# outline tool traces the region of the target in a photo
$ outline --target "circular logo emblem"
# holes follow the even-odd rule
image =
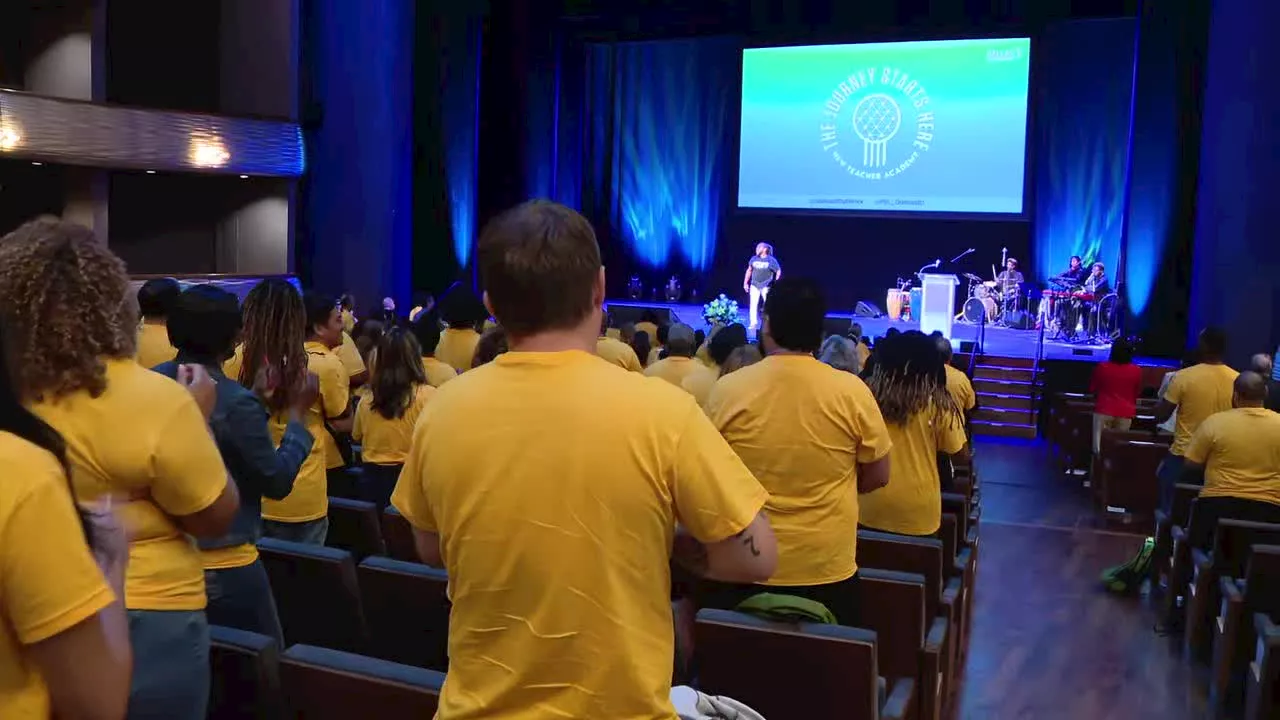
[[[861,179],[882,180],[899,175],[912,167],[931,146],[934,132],[934,114],[931,108],[929,95],[921,83],[899,68],[886,67],[859,70],[840,82],[824,103],[820,134],[821,147],[850,175]],[[903,133],[904,124],[913,125]]]

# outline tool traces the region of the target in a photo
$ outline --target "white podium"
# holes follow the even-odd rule
[[[959,282],[958,278],[951,274],[943,274],[921,273],[920,277],[922,284],[922,309],[920,313],[920,328],[923,333],[930,334],[935,331],[940,331],[949,341],[952,336],[952,328],[955,311],[955,289]]]

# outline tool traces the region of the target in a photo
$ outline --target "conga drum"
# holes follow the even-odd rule
[[[886,302],[887,314],[890,321],[898,321],[901,317],[903,305],[903,297],[904,293],[898,288],[890,288],[887,292]]]

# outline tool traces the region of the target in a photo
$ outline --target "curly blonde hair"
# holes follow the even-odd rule
[[[124,263],[83,226],[48,217],[31,221],[0,240],[0,312],[12,337],[10,363],[24,401],[52,400],[83,390],[96,397],[106,389],[105,359],[132,357],[135,353],[138,318],[136,304],[129,301],[129,282]]]

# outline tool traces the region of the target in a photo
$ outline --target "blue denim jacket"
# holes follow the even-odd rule
[[[216,404],[209,423],[227,470],[236,483],[240,498],[240,509],[228,533],[220,538],[198,541],[199,547],[206,550],[256,543],[261,534],[261,501],[263,496],[275,500],[282,499],[290,493],[300,467],[311,451],[314,439],[302,423],[290,420],[278,448],[274,446],[268,426],[269,413],[255,393],[226,376],[219,366],[203,365],[217,383]],[[202,364],[187,359],[180,353],[176,359],[152,368],[159,373],[175,379],[179,364]]]

